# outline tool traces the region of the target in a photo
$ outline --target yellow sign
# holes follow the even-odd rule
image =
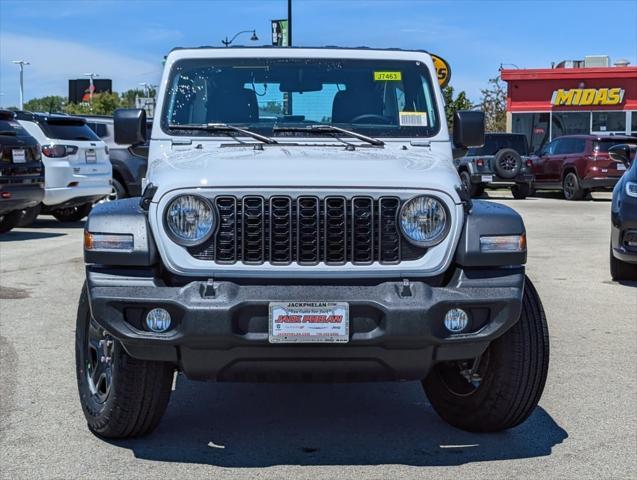
[[[433,61],[438,81],[441,88],[445,87],[449,83],[451,75],[451,70],[449,64],[442,58],[432,54],[431,57]]]
[[[374,71],[374,81],[402,81],[402,76],[401,72],[385,71]]]
[[[604,105],[618,105],[622,103],[624,99],[624,89],[618,88],[598,88],[600,89],[590,88],[581,89],[560,89],[553,92],[551,104],[555,106],[581,106]]]

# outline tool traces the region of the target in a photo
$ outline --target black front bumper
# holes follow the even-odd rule
[[[611,211],[611,246],[614,257],[624,262],[637,264],[637,247],[631,246],[628,241],[629,234],[632,239],[637,232],[637,199],[623,194],[622,200],[618,209],[615,201]]]
[[[19,210],[35,206],[41,202],[44,196],[44,188],[42,183],[27,183],[25,184],[0,184],[0,214],[5,214],[11,211]]]
[[[435,287],[420,281],[411,281],[408,287],[401,281],[388,281],[373,285],[302,284],[288,285],[242,285],[228,281],[213,282],[195,281],[180,287],[168,286],[153,276],[152,270],[118,270],[89,266],[87,270],[87,283],[92,314],[98,323],[120,341],[131,356],[135,358],[173,362],[190,378],[224,381],[345,381],[419,379],[425,377],[433,364],[439,361],[472,358],[483,352],[490,342],[511,327],[519,318],[525,277],[523,267],[457,271],[446,286]],[[348,344],[270,344],[268,338],[268,307],[270,301],[347,301],[350,306],[350,338]],[[163,307],[172,314],[174,329],[162,334],[146,331],[143,326],[146,312],[155,307]],[[444,313],[455,306],[469,311],[471,322],[466,333],[451,335],[443,326]]]

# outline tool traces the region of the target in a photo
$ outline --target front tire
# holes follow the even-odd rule
[[[21,217],[18,223],[18,227],[27,227],[33,224],[37,218],[41,211],[41,205],[36,205],[36,206],[25,209],[21,211]]]
[[[610,252],[610,270],[611,276],[614,281],[637,281],[637,264],[631,264],[620,260],[614,257],[611,245]]]
[[[529,184],[521,183],[513,186],[512,185],[511,191],[514,198],[515,199],[526,199],[529,194],[530,194],[531,188]]]
[[[93,205],[90,203],[77,206],[64,208],[55,210],[54,209],[51,213],[58,221],[63,222],[76,222],[80,221],[89,214],[91,210]]]
[[[460,172],[460,177],[461,181],[469,193],[471,197],[476,197],[481,196],[484,192],[484,186],[481,184],[473,184],[471,181],[471,177],[468,171],[465,171]]]
[[[522,309],[518,322],[502,336],[492,342],[479,359],[456,362],[444,362],[437,364],[423,383],[427,395],[434,409],[446,421],[455,427],[474,432],[496,432],[514,427],[526,420],[538,403],[545,385],[549,362],[549,341],[547,324],[541,301],[531,281],[526,278]]]
[[[82,290],[78,308],[76,330],[76,374],[81,405],[90,430],[101,437],[108,438],[128,438],[140,436],[150,433],[157,427],[164,413],[170,398],[174,368],[170,363],[139,360],[129,356],[118,341],[113,338],[96,323],[90,313],[86,284]]]
[[[14,211],[4,214],[0,215],[0,234],[6,233],[8,232],[17,226],[21,217],[21,210],[16,210],[18,211]]]

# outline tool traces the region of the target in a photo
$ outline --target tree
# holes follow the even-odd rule
[[[60,96],[46,96],[44,97],[32,99],[24,103],[24,110],[34,112],[63,112],[67,102],[67,98]]]
[[[146,92],[141,89],[130,89],[120,94],[121,100],[121,108],[135,108],[135,99],[138,97],[146,97]],[[150,89],[149,93],[150,97],[154,97],[155,93],[154,89]]]
[[[465,91],[460,91],[455,99],[453,98],[454,88],[448,85],[442,89],[443,96],[445,104],[445,113],[448,126],[451,132],[453,128],[453,118],[456,111],[461,110],[469,110],[473,108],[473,103],[469,100]]]
[[[506,130],[506,88],[502,82],[500,76],[488,80],[489,87],[481,90],[482,98],[480,106],[485,115],[486,131],[491,132],[502,132]]]
[[[67,104],[66,112],[70,114],[75,114],[112,115],[114,111],[122,106],[121,99],[117,93],[106,93],[98,93],[93,95],[91,104],[84,102],[76,104],[74,103]]]

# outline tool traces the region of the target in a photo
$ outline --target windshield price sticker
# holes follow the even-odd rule
[[[427,116],[426,112],[399,112],[399,122],[400,126],[427,127]]]
[[[349,341],[349,305],[344,302],[271,302],[269,306],[269,343],[345,343]]]
[[[383,71],[374,71],[374,81],[402,81],[402,76],[401,72]]]

